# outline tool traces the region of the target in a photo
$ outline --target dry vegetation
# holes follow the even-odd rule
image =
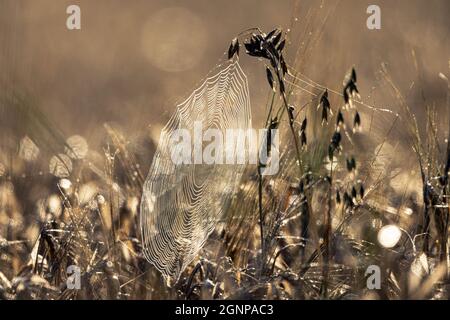
[[[417,119],[385,66],[380,73],[386,91],[392,91],[392,104],[399,107],[399,114],[363,102],[358,93],[356,70],[351,69],[339,91],[329,89],[304,76],[301,68],[309,54],[299,49],[289,65],[282,54],[290,49],[284,42],[285,33],[277,29],[267,34],[253,28],[232,41],[228,58],[236,59],[237,51],[261,58],[260,65],[266,69],[270,92],[266,108],[266,128],[279,128],[282,133],[280,172],[275,176],[258,175],[261,168],[249,168],[227,213],[195,260],[174,287],[167,287],[161,276],[143,257],[138,221],[142,185],[150,159],[141,157],[136,150],[140,148],[155,149],[148,137],[132,139],[119,129],[106,124],[103,151],[88,150],[86,139],[77,136],[66,139],[39,109],[35,101],[10,90],[1,100],[2,130],[0,157],[0,299],[410,299],[449,299],[448,231],[449,211],[447,199],[449,194],[450,139],[439,126],[439,117],[450,108],[450,88],[446,105],[438,106],[432,101],[423,101],[427,108],[427,119]],[[416,157],[414,167],[406,168],[392,160],[396,142],[390,131],[397,126],[403,127],[407,149],[413,148]],[[371,265],[379,265],[381,272],[381,289],[368,290],[366,270]],[[81,267],[81,290],[67,289],[67,268],[72,265]],[[389,119],[388,130],[372,137],[373,121],[378,115]],[[414,170],[422,183],[408,185]],[[396,227],[385,233],[379,231],[388,225]],[[405,179],[397,179],[407,171]],[[395,241],[397,231],[401,237]]]

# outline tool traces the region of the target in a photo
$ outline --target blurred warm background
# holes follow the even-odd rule
[[[265,30],[281,26],[284,30],[291,29],[293,42],[287,50],[292,54],[308,34],[301,41],[299,35],[308,27],[314,31],[322,26],[305,26],[306,17],[311,14],[312,8],[323,8],[319,19],[324,19],[329,8],[333,8],[324,28],[323,35],[302,69],[312,78],[330,87],[339,88],[344,74],[354,64],[359,73],[361,91],[366,98],[377,83],[376,74],[381,62],[386,62],[400,87],[407,90],[413,81],[420,81],[426,96],[439,100],[445,99],[445,85],[437,75],[448,70],[450,25],[448,19],[450,3],[445,0],[353,1],[355,0],[285,1],[252,0],[240,1],[219,1],[197,0],[190,1],[132,0],[60,1],[0,0],[0,78],[34,97],[45,114],[58,125],[65,135],[80,134],[94,140],[102,135],[103,122],[114,122],[132,133],[151,126],[152,134],[157,138],[160,126],[169,118],[177,101],[182,101],[203,77],[223,59],[230,40],[240,31],[257,26]],[[244,69],[249,77],[254,117],[267,96],[264,75],[256,63],[244,58]],[[71,4],[80,5],[82,14],[82,28],[79,32],[66,30],[66,7]],[[366,28],[366,8],[371,4],[380,5],[382,12],[382,30],[372,32]],[[418,63],[416,68],[410,50],[415,50]],[[415,86],[412,96],[421,94]],[[383,94],[376,103],[383,104]]]

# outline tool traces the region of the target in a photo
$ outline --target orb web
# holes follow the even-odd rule
[[[192,137],[194,122],[201,122],[203,130],[212,129],[219,130],[224,138],[228,129],[247,130],[251,128],[251,119],[249,93],[247,78],[236,60],[221,67],[219,72],[205,80],[185,101],[178,105],[174,114],[161,132],[159,144],[143,188],[140,216],[140,222],[145,258],[160,271],[169,285],[177,282],[184,269],[193,261],[229,205],[238,185],[244,170],[245,164],[193,164],[175,164],[171,157],[171,137],[174,131],[180,129],[188,130]]]

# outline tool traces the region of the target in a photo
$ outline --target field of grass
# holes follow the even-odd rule
[[[315,44],[324,41],[321,31],[327,19],[307,15],[304,29],[298,30],[298,37],[310,41],[307,45],[296,46],[291,33],[281,29],[267,30],[247,29],[232,40],[225,59],[240,60],[245,72],[245,63],[255,63],[265,77],[266,106],[252,106],[265,120],[261,127],[280,130],[280,171],[272,176],[261,175],[262,165],[247,167],[226,211],[203,247],[176,282],[168,284],[158,270],[146,260],[139,221],[143,185],[157,144],[146,133],[130,136],[118,126],[106,123],[101,125],[104,133],[100,149],[90,148],[89,137],[65,135],[60,125],[43,112],[35,96],[6,83],[0,98],[0,299],[344,299],[450,299],[449,243],[450,97],[449,68],[436,75],[436,90],[441,90],[446,100],[434,100],[428,97],[412,98],[399,87],[387,64],[381,65],[378,73],[379,91],[389,99],[389,107],[378,105],[358,86],[366,81],[352,65],[347,74],[339,75],[343,83],[317,83],[314,74],[306,75],[304,70]],[[73,288],[73,265],[80,270],[79,288]],[[423,106],[417,114],[410,104]],[[316,31],[308,38],[309,27]]]

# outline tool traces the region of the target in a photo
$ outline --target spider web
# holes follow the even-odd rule
[[[208,78],[183,102],[177,106],[175,113],[163,129],[161,133],[159,144],[143,188],[140,222],[144,248],[143,252],[146,259],[160,271],[169,285],[176,283],[184,269],[193,261],[229,205],[243,173],[245,164],[175,164],[171,157],[171,134],[178,129],[184,129],[189,131],[193,137],[194,122],[201,121],[204,130],[211,128],[219,130],[225,138],[226,129],[251,129],[251,119],[249,93],[247,79],[237,61],[228,62],[217,74]]]

